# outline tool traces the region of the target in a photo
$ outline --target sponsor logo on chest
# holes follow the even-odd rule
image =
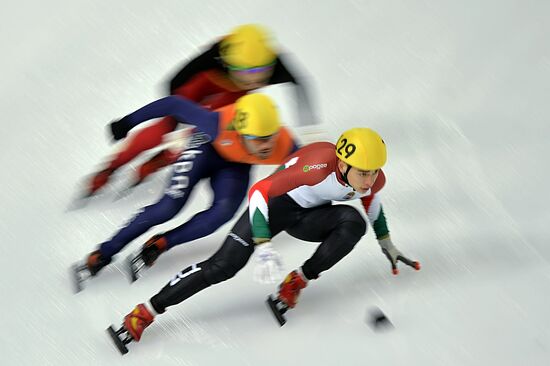
[[[325,163],[323,164],[305,165],[303,167],[303,172],[307,173],[308,172],[314,170],[318,170],[326,168],[329,165]]]

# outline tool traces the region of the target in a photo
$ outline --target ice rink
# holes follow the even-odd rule
[[[550,354],[550,206],[548,160],[550,156],[550,26],[548,1],[357,0],[283,1],[238,0],[94,1],[75,0],[27,1],[4,0],[0,17],[1,125],[0,254],[1,365],[177,365],[181,366],[382,365],[462,366],[479,365],[547,365]],[[403,266],[399,275],[394,277],[370,229],[351,254],[303,291],[297,308],[288,313],[288,323],[280,329],[263,301],[277,286],[256,284],[252,279],[253,262],[231,280],[212,287],[158,317],[139,343],[129,344],[130,353],[122,357],[104,332],[111,323],[117,325],[133,306],[150,298],[179,271],[210,256],[221,244],[233,221],[210,236],[181,246],[164,255],[137,283],[129,284],[121,261],[153,234],[175,226],[209,204],[208,186],[202,183],[178,217],[135,240],[81,293],[74,295],[67,268],[116,232],[138,209],[159,199],[170,173],[167,168],[126,197],[115,201],[116,193],[129,182],[137,162],[118,172],[106,191],[83,209],[66,211],[82,182],[115,148],[105,130],[107,123],[167,94],[166,82],[181,65],[239,23],[261,22],[273,32],[279,46],[306,75],[326,137],[333,142],[347,127],[370,126],[381,134],[388,145],[387,184],[382,193],[387,220],[395,246],[424,265],[419,273]],[[281,235],[274,240],[287,272],[302,264],[317,246]],[[276,97],[288,126],[297,125],[292,87],[276,87],[266,91]],[[375,332],[365,321],[369,309],[380,307],[396,326],[391,331]],[[263,177],[273,168],[258,168],[253,177]]]

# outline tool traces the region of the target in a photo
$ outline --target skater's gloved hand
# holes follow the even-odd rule
[[[400,261],[405,264],[412,267],[417,270],[420,270],[420,263],[416,261],[413,261],[406,257],[395,247],[389,236],[385,238],[378,241],[382,251],[390,262],[392,267],[392,272],[395,276],[399,273],[397,266],[397,262]]]
[[[131,129],[131,124],[127,121],[126,117],[120,118],[122,119],[112,121],[110,124],[110,128],[113,139],[116,141],[120,140],[126,137],[128,133]]]
[[[253,275],[256,282],[263,283],[277,283],[282,277],[282,264],[280,256],[273,248],[270,241],[259,244],[256,244],[254,254],[256,262]]]

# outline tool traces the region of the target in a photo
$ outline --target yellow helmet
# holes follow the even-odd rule
[[[227,36],[222,41],[220,47],[220,54],[223,61],[228,65],[237,68],[251,68],[272,65],[275,61],[277,56],[270,42],[270,37],[265,29],[259,25],[247,24],[236,28]]]
[[[361,170],[375,170],[381,168],[386,162],[387,155],[385,143],[378,133],[368,128],[353,128],[344,132],[340,137],[336,145],[336,153],[339,158],[346,163],[351,166]]]
[[[273,102],[267,95],[256,93],[245,95],[237,100],[235,106],[235,117],[233,123],[234,128],[239,134],[260,137],[264,137],[272,135],[279,131],[281,125],[276,105]]]

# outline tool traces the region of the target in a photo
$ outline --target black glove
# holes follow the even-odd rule
[[[110,123],[110,128],[113,139],[116,141],[120,140],[126,137],[128,133],[131,129],[131,127],[126,118],[127,117],[123,117],[123,118],[119,120],[115,120]]]

